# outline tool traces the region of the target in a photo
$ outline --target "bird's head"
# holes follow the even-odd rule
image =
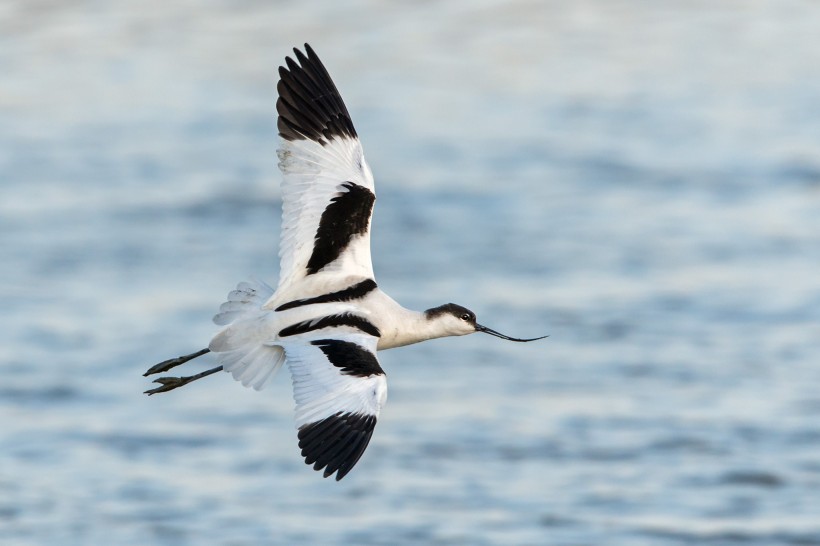
[[[427,320],[436,324],[437,328],[442,331],[442,335],[449,336],[458,336],[465,335],[477,332],[483,332],[507,340],[519,342],[527,342],[542,339],[549,336],[544,336],[527,339],[514,338],[500,333],[487,327],[478,324],[475,313],[464,307],[453,303],[449,303],[433,308],[429,309],[424,312]]]

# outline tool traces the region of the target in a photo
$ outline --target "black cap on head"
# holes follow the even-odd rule
[[[474,324],[476,321],[476,314],[464,307],[453,303],[449,303],[434,308],[428,309],[424,312],[426,317],[429,319],[433,319],[441,315],[449,314],[466,321]]]
[[[449,303],[433,308],[429,309],[424,312],[427,319],[430,320],[442,315],[448,314],[465,321],[473,326],[477,332],[483,332],[507,340],[519,342],[527,342],[542,339],[549,336],[543,336],[529,339],[515,338],[505,335],[477,323],[475,313],[464,307],[453,303]]]

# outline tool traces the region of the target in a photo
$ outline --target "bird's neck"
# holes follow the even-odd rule
[[[404,346],[447,335],[437,330],[436,325],[429,320],[424,313],[404,308],[397,304],[390,314],[385,314],[386,319],[379,325],[382,335],[378,344],[378,349],[381,350]]]

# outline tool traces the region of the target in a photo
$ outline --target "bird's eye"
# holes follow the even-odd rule
[[[471,315],[466,313],[460,316],[460,319],[466,321],[470,321],[471,319]]]

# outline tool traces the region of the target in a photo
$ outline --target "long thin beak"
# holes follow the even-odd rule
[[[528,339],[514,338],[500,333],[487,327],[477,324],[475,325],[476,331],[485,333],[507,340],[518,342],[528,342],[537,340],[545,338],[550,336],[544,336]]]

